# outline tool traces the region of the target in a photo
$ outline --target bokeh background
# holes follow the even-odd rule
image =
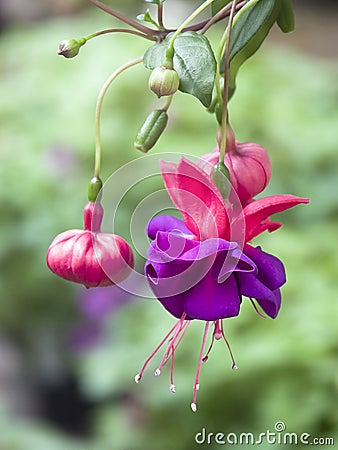
[[[108,35],[88,43],[72,61],[57,56],[57,44],[62,38],[83,36],[118,23],[83,0],[29,0],[0,0],[0,212],[0,450],[94,450],[183,449],[198,448],[193,436],[204,428],[209,432],[237,433],[273,431],[277,420],[286,423],[286,431],[337,438],[338,349],[337,256],[338,205],[337,199],[338,143],[338,9],[334,2],[295,1],[297,31],[285,36],[276,27],[258,54],[243,66],[238,77],[238,89],[230,105],[231,121],[238,138],[260,143],[268,149],[274,168],[272,180],[265,194],[286,193],[311,197],[311,203],[283,214],[284,227],[273,235],[263,235],[256,240],[265,250],[279,256],[286,264],[288,282],[283,289],[283,307],[277,321],[260,319],[245,300],[239,317],[226,321],[226,330],[240,369],[233,373],[225,346],[218,342],[202,372],[197,414],[190,412],[192,388],[203,324],[193,322],[176,356],[176,396],[169,393],[167,372],[154,379],[155,360],[139,386],[133,380],[143,362],[174,321],[157,302],[133,298],[115,288],[88,290],[57,278],[45,266],[45,252],[53,237],[64,229],[82,227],[82,210],[86,200],[86,187],[93,168],[95,102],[99,89],[109,74],[121,64],[142,54],[149,44],[132,36]],[[104,102],[102,125],[104,180],[121,165],[141,156],[133,147],[134,137],[147,114],[161,103],[147,90],[148,71],[138,66],[116,82]],[[153,152],[182,152],[200,155],[214,149],[216,123],[192,97],[178,93],[170,111],[169,128]],[[192,3],[167,0],[168,22],[175,23],[191,9]],[[122,235],[127,228],[131,212],[139,200],[139,192],[121,209],[119,223]],[[133,17],[148,6],[140,1],[109,2]],[[210,37],[216,39],[217,27]]]

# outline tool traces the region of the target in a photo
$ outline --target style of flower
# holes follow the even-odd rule
[[[165,342],[170,339],[155,375],[159,375],[163,366],[171,359],[170,382],[170,390],[175,393],[174,374],[174,354],[192,319],[205,320],[205,326],[194,385],[192,410],[197,411],[196,399],[202,362],[207,360],[214,341],[223,337],[230,352],[233,370],[237,368],[228,342],[224,333],[223,318],[238,316],[243,295],[249,297],[257,312],[262,315],[253,300],[254,298],[267,316],[275,319],[280,308],[281,299],[280,288],[286,281],[284,267],[279,259],[247,243],[265,230],[272,231],[278,228],[283,224],[270,221],[270,215],[287,209],[301,203],[308,203],[308,199],[287,195],[277,195],[252,201],[239,211],[228,201],[224,201],[208,173],[204,170],[205,162],[197,165],[183,158],[177,163],[161,161],[161,170],[165,185],[171,199],[182,215],[183,221],[171,216],[159,216],[152,219],[148,225],[147,232],[152,241],[148,252],[145,273],[152,290],[160,302],[178,321],[152,353],[136,376],[134,381],[139,382],[148,363]],[[204,354],[208,332],[212,323],[214,327],[211,344],[208,351]]]
[[[67,280],[83,284],[88,288],[92,287],[113,285],[125,279],[129,274],[134,264],[134,260],[132,250],[124,239],[117,235],[109,233],[104,233],[100,231],[103,215],[103,209],[100,203],[88,202],[84,209],[84,230],[76,229],[66,231],[55,237],[47,252],[47,265],[55,274]]]

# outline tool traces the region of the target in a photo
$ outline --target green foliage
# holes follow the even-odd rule
[[[232,96],[236,87],[236,76],[241,65],[259,49],[277,18],[280,10],[280,0],[266,0],[262,1],[256,0],[252,0],[247,3],[247,7],[243,8],[237,15],[232,27],[229,59],[230,57],[229,80],[229,97]]]
[[[157,28],[157,24],[151,16],[148,8],[146,11],[146,12],[137,16],[137,19],[141,21],[146,23],[150,23],[156,26]]]
[[[174,68],[178,74],[180,79],[179,90],[192,95],[199,99],[204,106],[208,107],[211,102],[215,76],[216,66],[215,58],[210,44],[207,38],[194,32],[191,31],[180,34],[175,40],[174,45]],[[172,34],[169,34],[162,43],[154,45],[147,50],[144,56],[144,64],[146,68],[153,69],[160,66],[164,63],[166,57],[166,53]]]

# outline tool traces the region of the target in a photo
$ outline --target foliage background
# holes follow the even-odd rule
[[[231,122],[239,139],[259,142],[269,150],[274,170],[272,181],[265,194],[290,193],[311,198],[310,206],[297,208],[283,215],[284,227],[273,235],[263,235],[256,241],[266,250],[279,256],[286,263],[288,282],[283,289],[283,308],[277,321],[259,319],[245,301],[239,318],[227,320],[227,330],[240,370],[232,373],[226,349],[219,342],[202,372],[198,414],[191,414],[190,407],[193,380],[203,324],[193,324],[177,356],[177,396],[170,394],[165,373],[156,379],[148,372],[138,387],[132,379],[146,357],[173,322],[159,304],[122,297],[113,290],[90,297],[84,288],[73,286],[54,277],[45,266],[45,252],[53,236],[67,228],[80,227],[87,183],[92,171],[94,135],[94,110],[97,93],[108,74],[120,64],[141,54],[148,44],[129,36],[107,36],[86,45],[78,58],[70,61],[56,56],[57,42],[65,37],[86,35],[112,25],[111,19],[93,8],[80,9],[79,13],[5,27],[0,36],[0,146],[1,211],[0,236],[0,450],[29,450],[86,449],[101,450],[195,448],[194,435],[205,427],[208,432],[273,432],[275,422],[283,420],[289,432],[307,432],[313,436],[333,436],[337,427],[337,337],[337,228],[338,224],[337,181],[338,95],[335,35],[330,35],[331,51],[310,53],[311,45],[297,40],[297,32],[292,36],[282,36],[275,30],[260,52],[243,66],[240,72],[237,91],[230,107]],[[140,156],[133,148],[134,137],[148,112],[159,103],[146,88],[148,72],[140,66],[116,82],[105,101],[103,115],[104,178],[121,165]],[[179,93],[171,110],[169,127],[154,152],[176,151],[201,155],[215,146],[215,122],[193,98]],[[297,11],[301,38],[311,13],[299,3]],[[312,38],[318,47],[320,30],[337,10],[317,18],[318,27]],[[121,230],[127,225],[129,214],[121,212]],[[85,308],[89,300],[96,305],[96,315]],[[130,209],[135,205],[135,199],[130,199]]]

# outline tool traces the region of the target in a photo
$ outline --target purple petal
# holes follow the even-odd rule
[[[193,235],[189,229],[185,225],[183,221],[173,216],[165,215],[160,215],[162,216],[157,216],[152,219],[148,224],[147,229],[147,233],[150,239],[155,240],[157,231],[167,232],[178,231],[185,235],[193,237]]]
[[[281,304],[281,297],[280,290],[278,289],[274,291],[275,297],[275,302],[270,302],[265,300],[259,299],[257,299],[258,304],[259,304],[265,313],[271,317],[274,318],[276,317],[279,311]]]
[[[255,263],[258,269],[258,273],[257,277],[271,290],[275,290],[281,287],[286,282],[286,278],[284,266],[282,262],[276,257],[263,251],[258,247],[255,248],[249,245],[245,245],[244,250],[245,254]]]
[[[275,319],[279,311],[281,303],[281,299],[279,287],[286,282],[284,268],[282,262],[277,258],[264,252],[259,248],[254,248],[248,245],[245,246],[245,251],[256,264],[258,269],[258,273],[254,274],[242,272],[237,272],[236,277],[238,282],[240,294],[251,298],[255,298],[266,314]]]
[[[241,299],[238,290],[237,284],[234,275],[227,278],[225,282],[219,283],[209,273],[193,288],[186,293],[184,304],[184,310],[191,318],[209,321],[236,316],[239,314]]]

